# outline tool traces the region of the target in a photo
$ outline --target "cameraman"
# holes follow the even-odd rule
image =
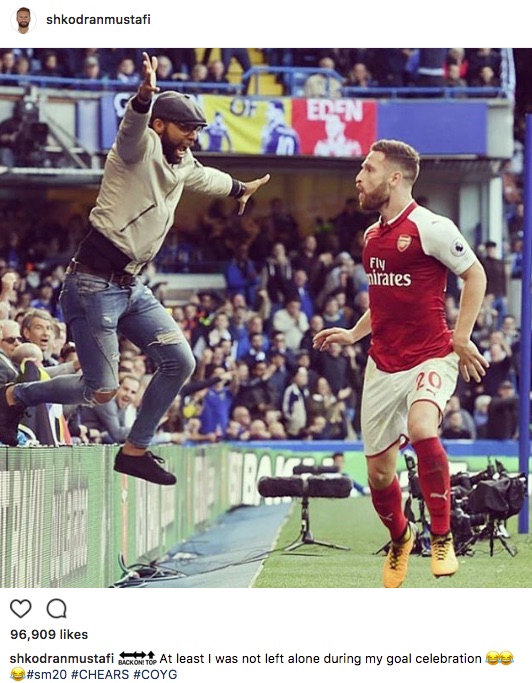
[[[9,167],[30,165],[35,154],[45,142],[48,131],[47,124],[38,122],[38,114],[36,110],[28,114],[25,109],[25,99],[20,99],[15,103],[12,116],[0,123],[0,164]]]

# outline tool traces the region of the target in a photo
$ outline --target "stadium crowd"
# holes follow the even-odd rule
[[[437,88],[471,88],[490,89],[490,96],[497,96],[497,89],[504,85],[503,55],[500,48],[396,48],[362,49],[350,48],[306,49],[265,48],[260,50],[264,63],[279,70],[278,81],[284,88],[285,94],[293,96],[291,70],[305,68],[304,97],[338,97],[352,89],[412,87]],[[113,81],[128,87],[138,85],[138,66],[143,49],[104,48],[66,49],[48,49],[0,48],[0,83],[13,83],[13,78],[2,79],[2,75],[23,77],[30,75],[46,78],[74,78],[91,82],[87,87],[95,87],[96,81]],[[234,60],[240,67],[243,74],[253,66],[249,52],[246,48],[225,48],[214,53],[212,48],[205,49],[202,53],[193,48],[147,48],[148,53],[157,55],[159,63],[157,72],[159,81],[177,81],[184,85],[180,89],[189,92],[231,93],[236,91],[229,84],[228,74]],[[246,94],[249,83],[245,79],[236,84],[238,91]],[[314,75],[307,70],[318,69]]]
[[[363,232],[374,217],[359,213],[357,199],[351,196],[332,219],[318,222],[312,235],[299,236],[298,224],[279,198],[272,200],[269,213],[261,217],[253,206],[242,218],[235,215],[226,201],[214,200],[205,215],[198,217],[198,231],[178,238],[175,228],[143,276],[165,305],[166,290],[158,274],[180,271],[185,252],[187,269],[204,260],[221,263],[226,284],[225,294],[202,289],[181,305],[168,304],[168,310],[182,328],[197,359],[196,373],[175,399],[156,435],[159,443],[216,442],[222,440],[305,439],[320,440],[360,437],[360,396],[370,339],[348,348],[334,344],[323,354],[312,348],[312,336],[325,327],[353,325],[369,306],[367,280],[360,261]],[[84,221],[76,214],[66,224],[46,223],[35,229],[26,206],[10,203],[0,207],[0,383],[77,371],[76,353],[61,315],[58,295],[75,242],[84,229]],[[518,433],[519,329],[507,306],[507,280],[516,276],[515,251],[506,247],[504,259],[496,258],[494,242],[476,245],[488,276],[488,289],[473,338],[491,364],[481,384],[472,386],[460,381],[447,409],[441,429],[442,438],[474,438],[514,439]],[[121,443],[126,437],[153,369],[133,345],[124,340],[120,350],[120,390],[112,402],[97,407],[65,406],[60,416],[54,406],[55,421],[45,420],[46,430],[32,408],[22,422],[29,428],[25,437],[42,443],[83,442]],[[451,328],[456,320],[459,293],[456,282],[449,279],[445,313]],[[508,238],[518,239],[518,200],[508,221]]]

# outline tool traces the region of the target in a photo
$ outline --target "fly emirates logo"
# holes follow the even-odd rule
[[[369,257],[369,271],[367,274],[368,281],[370,285],[380,286],[401,287],[407,287],[411,285],[411,275],[407,273],[393,273],[387,272],[386,264],[386,260],[376,257]]]

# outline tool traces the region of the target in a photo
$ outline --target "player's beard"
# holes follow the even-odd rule
[[[380,211],[388,204],[390,197],[390,190],[387,182],[384,181],[372,191],[367,193],[361,192],[359,195],[359,203],[362,210],[367,212]]]
[[[18,22],[19,28],[27,28],[29,26],[29,22],[24,21],[20,21]]]

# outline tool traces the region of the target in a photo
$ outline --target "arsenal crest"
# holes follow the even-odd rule
[[[410,245],[412,241],[412,240],[411,236],[407,235],[401,235],[398,237],[397,244],[397,248],[399,252],[404,252]]]

